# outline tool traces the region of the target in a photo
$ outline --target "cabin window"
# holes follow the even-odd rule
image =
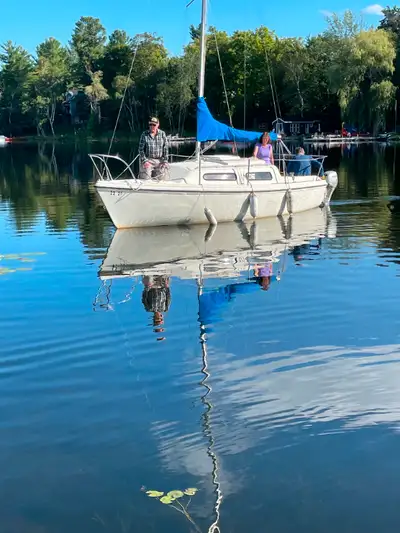
[[[270,181],[274,178],[273,177],[272,173],[267,171],[262,171],[258,172],[254,172],[246,173],[246,178],[250,180],[255,180]]]
[[[209,181],[236,181],[236,174],[234,173],[207,173],[203,175],[203,179]]]

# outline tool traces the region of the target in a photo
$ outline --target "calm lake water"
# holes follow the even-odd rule
[[[331,149],[326,167],[338,169],[340,184],[329,213],[321,210],[294,217],[291,222],[261,221],[255,225],[221,225],[206,235],[207,228],[115,232],[93,191],[91,163],[84,148],[16,145],[0,149],[0,351],[0,449],[1,533],[189,532],[194,531],[298,533],[391,532],[399,529],[400,453],[400,318],[398,307],[400,288],[400,217],[388,212],[388,199],[400,195],[400,171],[394,148],[381,145]],[[185,517],[177,501],[186,507],[189,495],[168,505],[146,495],[145,490],[169,491],[196,488]],[[254,275],[258,264],[264,268],[261,278]]]

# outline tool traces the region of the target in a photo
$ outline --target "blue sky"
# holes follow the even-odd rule
[[[0,26],[0,42],[11,40],[26,47],[30,52],[34,52],[36,45],[51,35],[66,44],[69,39],[74,25],[81,15],[99,17],[109,33],[118,28],[123,29],[132,34],[144,32],[153,32],[164,37],[165,45],[171,53],[178,54],[189,39],[188,26],[199,22],[201,0],[196,0],[192,6],[186,10],[186,0],[86,0],[63,2],[57,2],[53,0],[19,1],[21,2],[4,2],[1,9]],[[242,0],[210,0],[209,23],[229,32],[239,29],[251,29],[261,25],[267,26],[281,36],[305,36],[320,32],[325,25],[323,12],[340,12],[348,8],[358,13],[366,9],[365,20],[368,24],[378,24],[380,5],[367,0],[309,0],[303,2],[296,0],[287,0],[280,2],[246,2]]]

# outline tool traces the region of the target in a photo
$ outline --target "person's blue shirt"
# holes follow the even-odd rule
[[[319,176],[322,171],[322,164],[318,161],[305,154],[298,154],[291,160],[290,160],[287,166],[287,174],[293,173],[295,175],[311,175],[312,166],[316,168]]]

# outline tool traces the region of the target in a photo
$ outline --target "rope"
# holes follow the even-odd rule
[[[110,155],[111,148],[114,141],[117,128],[125,98],[129,83],[131,79],[131,75],[136,57],[139,45],[139,42],[134,52],[126,84],[119,109],[115,125],[111,139],[107,155]]]

